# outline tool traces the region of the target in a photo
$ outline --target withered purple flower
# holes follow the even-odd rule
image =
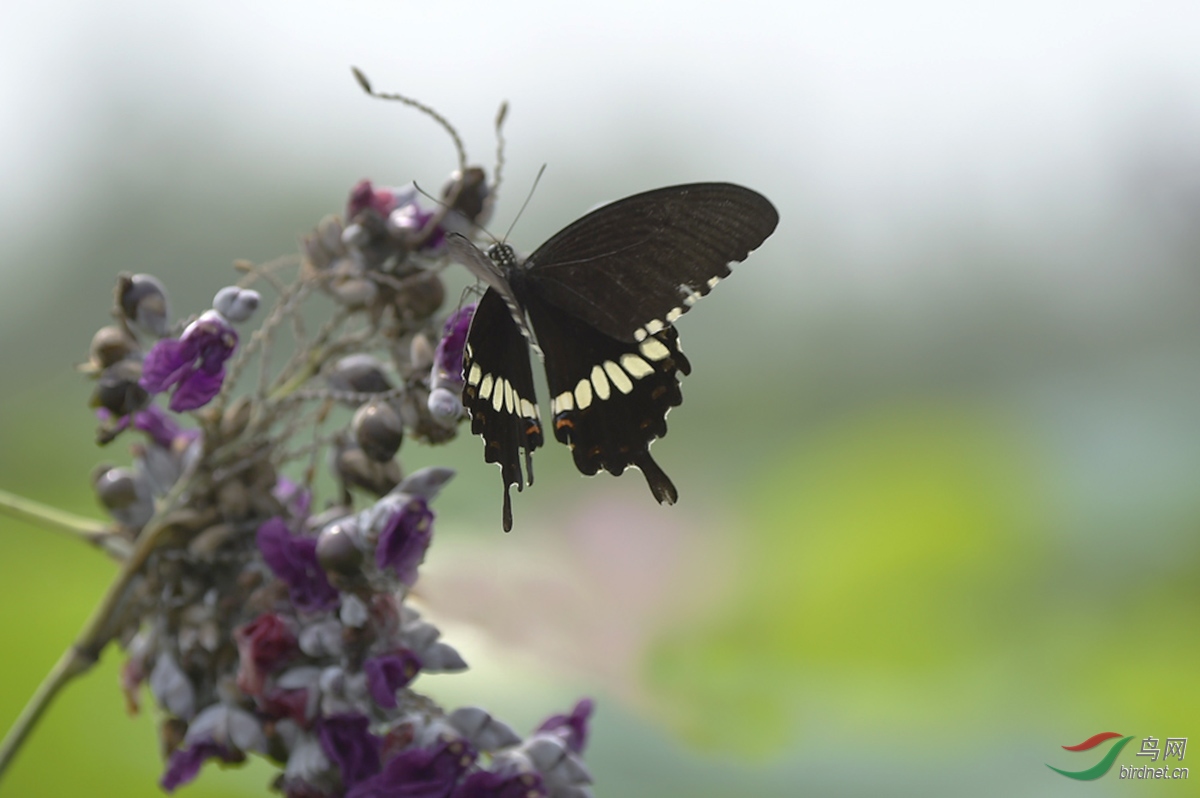
[[[370,209],[386,219],[391,212],[397,207],[398,201],[395,190],[387,188],[375,188],[370,180],[362,179],[352,189],[347,203],[346,214],[347,220],[352,220],[365,210]]]
[[[347,713],[335,715],[322,719],[318,727],[318,734],[322,750],[339,768],[343,785],[350,788],[378,773],[380,769],[380,740],[368,731],[369,721],[365,715]]]
[[[537,728],[536,732],[546,732],[559,734],[572,752],[577,754],[581,753],[586,745],[589,733],[589,720],[594,708],[594,702],[589,698],[584,698],[577,703],[569,715],[556,714],[548,718]]]
[[[513,769],[505,772],[482,770],[470,774],[457,787],[449,798],[547,798],[548,794],[544,786],[541,776],[537,773]]]
[[[133,426],[140,431],[145,432],[156,444],[165,449],[171,449],[179,439],[193,440],[199,436],[199,430],[185,430],[170,416],[160,408],[155,405],[151,405],[145,409],[133,414]]]
[[[302,727],[307,726],[309,721],[309,709],[310,703],[309,692],[306,688],[290,689],[273,689],[267,688],[258,702],[258,707],[264,716],[271,719],[289,718]]]
[[[432,525],[434,514],[423,497],[413,497],[393,513],[379,536],[376,552],[376,563],[378,568],[392,570],[400,581],[411,587],[417,581],[417,569],[423,560],[432,539]]]
[[[448,798],[467,769],[474,763],[477,754],[461,739],[443,738],[429,748],[412,748],[398,754],[388,761],[377,775],[356,785],[347,794],[346,798]]]
[[[238,762],[244,759],[243,755],[211,740],[207,740],[196,743],[185,749],[179,749],[170,756],[167,768],[160,780],[160,784],[165,791],[171,792],[195,779],[204,763],[211,759],[218,759],[227,763]]]
[[[286,477],[280,476],[271,492],[272,496],[284,506],[287,511],[291,513],[293,517],[302,518],[307,517],[311,508],[312,494],[304,486],[294,482]]]
[[[292,603],[301,611],[315,611],[331,609],[337,605],[339,597],[338,591],[331,585],[325,572],[318,562],[316,551],[317,539],[291,534],[281,517],[273,517],[262,524],[257,531],[257,545],[264,559],[275,575],[287,584]]]
[[[186,328],[179,339],[162,339],[146,354],[140,385],[152,394],[161,393],[175,387],[168,406],[174,411],[181,412],[201,407],[210,401],[220,392],[225,375],[225,363],[233,353],[238,343],[238,335],[226,319],[214,310],[208,310]]]
[[[239,654],[239,665],[237,673],[237,687],[250,696],[261,695],[267,677],[298,652],[297,639],[286,623],[275,613],[265,613],[253,621],[235,630],[233,634]]]
[[[432,211],[423,210],[414,197],[411,201],[401,205],[393,210],[388,217],[388,229],[405,238],[411,238],[420,234],[432,220],[436,214]],[[446,234],[444,229],[438,225],[421,243],[419,249],[423,252],[434,252],[439,251],[444,247]]]
[[[422,663],[415,653],[407,649],[401,649],[396,652],[369,658],[363,663],[363,670],[367,677],[368,688],[372,697],[379,706],[386,709],[393,709],[397,707],[396,691],[410,684],[420,671]]]

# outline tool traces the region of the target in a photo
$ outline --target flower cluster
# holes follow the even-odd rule
[[[364,180],[351,190],[344,219],[331,215],[305,240],[300,263],[238,264],[241,280],[218,291],[211,307],[188,319],[174,320],[163,283],[146,273],[120,276],[111,324],[96,332],[84,370],[92,374],[101,445],[135,433],[132,466],[98,468],[92,480],[127,555],[127,581],[86,647],[97,650],[114,641],[127,651],[121,685],[134,712],[147,685],[162,716],[163,787],[170,792],[192,781],[206,762],[238,763],[255,754],[280,765],[274,788],[290,798],[587,798],[591,780],[582,758],[593,704],[581,700],[569,714],[553,716],[526,737],[476,706],[446,710],[414,689],[422,674],[463,671],[467,663],[407,601],[434,538],[435,500],[454,472],[433,466],[404,476],[397,455],[405,439],[433,445],[454,438],[462,421],[462,355],[474,305],[439,315],[446,294],[438,272],[444,261],[448,231],[470,235],[489,213],[492,191],[481,168],[461,168],[451,177],[440,209],[423,208],[414,188],[379,188]],[[316,487],[320,463],[329,462],[336,494],[318,502]],[[309,331],[301,307],[326,297],[326,321]],[[251,333],[234,329],[255,317],[260,323]],[[260,311],[268,289],[278,297]]]

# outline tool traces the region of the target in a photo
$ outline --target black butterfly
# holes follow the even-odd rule
[[[504,486],[503,525],[507,532],[512,526],[510,487],[523,488],[522,449],[529,484],[533,483],[531,454],[544,441],[528,351],[530,343],[543,355],[550,392],[555,438],[571,447],[577,469],[588,476],[602,469],[619,476],[630,465],[641,470],[658,502],[670,504],[677,500],[677,489],[648,453],[651,442],[666,435],[665,415],[683,402],[677,372],[691,373],[673,323],[730,272],[730,263],[743,260],[775,230],[779,214],[765,197],[744,187],[725,183],[701,183],[656,189],[603,206],[564,228],[521,263],[507,244],[494,244],[485,256],[460,234],[449,236],[450,253],[489,285],[477,307],[468,335],[465,353],[463,403],[472,418],[472,432],[484,437],[486,461],[500,464]]]

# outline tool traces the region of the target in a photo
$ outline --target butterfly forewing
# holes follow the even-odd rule
[[[531,455],[543,442],[527,343],[500,294],[489,288],[479,303],[470,328],[464,360],[464,377],[463,404],[470,414],[472,432],[485,438],[485,462],[499,464],[504,485],[503,521],[506,532],[512,525],[510,487],[515,484],[518,490],[533,482]]]
[[[551,393],[552,426],[556,439],[570,447],[579,472],[592,476],[602,469],[619,476],[629,465],[641,469],[658,502],[671,504],[677,500],[677,490],[649,453],[650,443],[666,434],[666,413],[683,402],[677,373],[689,374],[690,365],[679,347],[677,332],[671,327],[639,343],[628,343],[612,338],[537,298],[529,296],[526,311],[543,348],[548,385]]]
[[[743,260],[773,232],[779,217],[766,197],[744,187],[723,183],[704,183],[663,188],[639,194],[599,208],[565,228],[540,247],[526,260],[523,275],[531,293],[609,336],[627,342],[636,341],[671,324],[729,273],[729,263]]]

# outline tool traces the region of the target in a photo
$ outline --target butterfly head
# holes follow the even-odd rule
[[[497,243],[492,245],[487,249],[486,253],[489,259],[498,267],[502,270],[507,271],[513,269],[517,266],[517,257],[512,247],[505,243]]]

